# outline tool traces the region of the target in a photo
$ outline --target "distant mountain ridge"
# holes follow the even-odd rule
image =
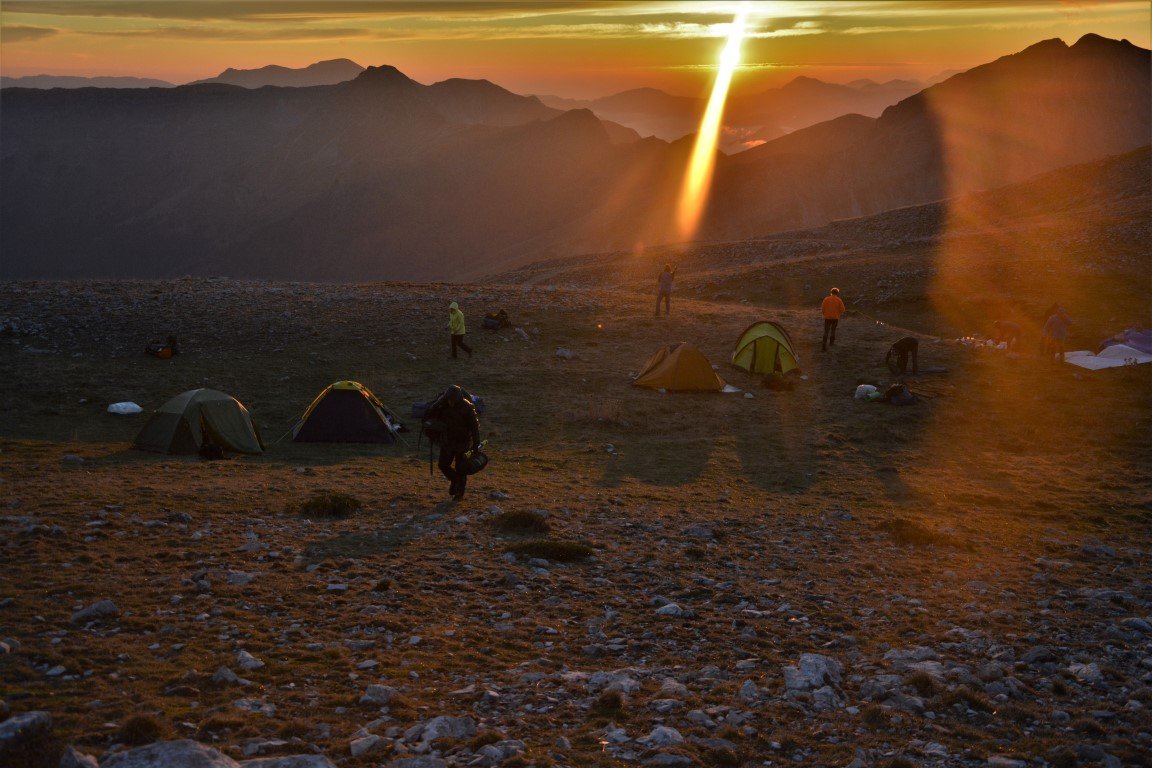
[[[168,88],[175,87],[173,83],[158,79],[123,76],[98,76],[94,77],[66,76],[41,74],[21,77],[0,76],[0,88],[18,87],[43,89],[60,88],[83,88],[87,87],[106,88]]]
[[[321,280],[427,279],[464,280],[545,258],[666,243],[675,237],[672,218],[692,140],[641,139],[583,109],[562,112],[484,81],[450,80],[425,87],[391,66],[369,67],[351,82],[307,88],[245,88],[217,83],[162,89],[3,90],[0,129],[0,277],[37,277],[218,275]],[[739,240],[915,205],[1009,184],[1067,165],[1119,154],[1146,145],[1151,126],[1149,50],[1089,35],[1072,46],[1050,40],[948,79],[886,109],[878,118],[849,114],[792,133],[735,156],[718,156],[712,194],[697,238]]]
[[[801,76],[780,87],[754,94],[731,97],[726,107],[724,121],[726,129],[721,148],[728,153],[741,151],[751,144],[777,138],[798,129],[849,113],[878,117],[885,108],[921,90],[926,84],[910,81],[895,80],[884,83],[861,81],[840,85]],[[655,88],[639,88],[592,100],[577,100],[548,96],[540,96],[542,103],[561,109],[588,108],[600,117],[632,128],[642,135],[673,141],[696,131],[705,105],[705,99],[672,95]]]
[[[334,59],[314,63],[302,68],[292,68],[276,65],[247,70],[228,68],[216,77],[194,81],[187,85],[194,85],[212,83],[235,85],[247,88],[258,88],[266,86],[289,87],[305,87],[336,84],[354,79],[363,71],[364,67],[348,59]]]

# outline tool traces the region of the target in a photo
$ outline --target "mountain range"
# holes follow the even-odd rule
[[[692,139],[643,138],[582,108],[563,112],[485,81],[449,80],[426,87],[388,66],[367,68],[350,82],[307,88],[244,88],[215,82],[163,90],[3,90],[0,130],[0,245],[3,277],[165,277],[188,274],[323,280],[420,279],[463,280],[545,258],[669,242],[673,238],[671,217]],[[820,224],[1009,184],[1055,168],[1125,152],[1150,143],[1149,50],[1089,34],[1072,46],[1053,39],[948,79],[886,108],[878,118],[850,114],[799,130],[734,156],[718,155],[712,198],[699,238],[738,239]]]
[[[174,87],[173,83],[159,79],[124,76],[105,76],[89,77],[40,74],[20,77],[0,76],[0,88],[10,88],[14,87],[43,89],[60,88],[169,88]]]
[[[352,80],[363,71],[364,67],[348,59],[335,59],[318,62],[302,68],[292,68],[276,65],[271,65],[255,69],[240,69],[228,68],[215,77],[191,82],[187,85],[214,83],[235,85],[247,88],[258,88],[267,86],[288,87],[306,87],[335,84]]]
[[[848,84],[834,84],[807,77],[798,77],[781,87],[747,95],[735,95],[729,98],[724,115],[725,130],[720,148],[727,153],[737,152],[808,126],[849,113],[856,113],[876,117],[887,107],[921,90],[927,84],[911,81],[895,80],[884,83],[861,79]],[[696,131],[706,104],[706,99],[671,95],[655,88],[640,88],[593,100],[574,100],[551,96],[539,97],[545,104],[561,109],[585,108],[602,118],[628,126],[642,135],[673,141]]]

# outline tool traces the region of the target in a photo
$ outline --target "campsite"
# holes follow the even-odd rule
[[[962,765],[1147,761],[1149,686],[1150,365],[1091,371],[925,337],[920,360],[949,371],[912,380],[921,401],[909,409],[853,400],[857,380],[889,381],[882,354],[902,332],[857,315],[843,319],[835,348],[821,354],[816,305],[779,308],[677,294],[670,318],[651,318],[650,292],[509,285],[317,284],[184,279],[164,282],[25,282],[0,285],[0,409],[0,551],[5,577],[0,596],[2,698],[14,708],[50,710],[55,742],[100,755],[143,739],[194,739],[238,760],[316,752],[343,766],[371,766],[422,754],[465,766],[502,745],[503,765],[849,765]],[[267,450],[217,461],[131,449],[150,412],[182,392],[201,387],[228,393],[248,408]],[[455,382],[483,396],[492,464],[454,504],[417,443],[409,408]],[[411,429],[394,443],[296,443],[290,431],[320,392],[345,380],[364,384]],[[631,379],[660,347],[689,340],[739,392],[667,392],[631,386]],[[787,328],[800,368],[792,391],[772,391],[728,362],[742,333],[761,320]],[[476,319],[473,359],[450,360],[443,324],[449,298]],[[149,338],[179,333],[181,354],[163,361],[140,353]],[[502,308],[519,330],[482,331],[478,318]],[[126,417],[105,412],[116,401],[138,402],[146,413]],[[325,504],[350,497],[352,512]]]

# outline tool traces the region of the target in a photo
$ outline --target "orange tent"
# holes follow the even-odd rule
[[[725,387],[725,382],[716,374],[707,358],[694,346],[685,341],[668,345],[656,352],[648,361],[633,382],[634,386],[673,391],[719,391]]]

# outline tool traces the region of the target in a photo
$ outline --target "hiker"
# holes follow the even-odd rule
[[[444,476],[450,480],[449,494],[458,501],[463,498],[467,483],[466,465],[467,461],[466,453],[477,449],[480,445],[478,419],[475,407],[460,386],[454,384],[428,409],[427,418],[434,419],[443,425],[439,435],[440,451],[438,465]]]
[[[670,297],[672,290],[673,280],[676,274],[678,268],[673,268],[670,264],[666,264],[663,271],[658,278],[658,295],[656,301],[656,311],[655,316],[660,318],[660,308],[661,300],[663,300],[665,309],[665,316],[670,316]]]
[[[1048,318],[1043,328],[1044,346],[1044,352],[1055,360],[1065,362],[1065,342],[1068,328],[1073,323],[1062,306],[1057,306],[1055,310]]]
[[[912,375],[916,375],[918,371],[918,340],[913,337],[904,337],[893,344],[886,355],[885,364],[894,374],[901,375],[906,374],[909,355],[912,362]],[[896,364],[891,363],[891,359],[894,354],[896,358]]]
[[[451,335],[451,359],[457,359],[457,348],[464,350],[471,359],[473,350],[464,342],[464,337],[466,333],[466,329],[464,316],[456,301],[452,301],[449,306],[449,321],[448,325]]]
[[[998,344],[1002,342],[1006,342],[1006,350],[1010,353],[1017,351],[1021,333],[1021,328],[1019,324],[1011,321],[1002,320],[998,320],[993,323],[995,331],[993,339],[994,343]]]
[[[822,342],[822,350],[826,352],[828,345],[834,345],[839,318],[845,313],[846,309],[844,302],[840,297],[838,288],[834,287],[830,289],[830,294],[823,299],[821,306],[822,315],[824,319],[824,326]]]

